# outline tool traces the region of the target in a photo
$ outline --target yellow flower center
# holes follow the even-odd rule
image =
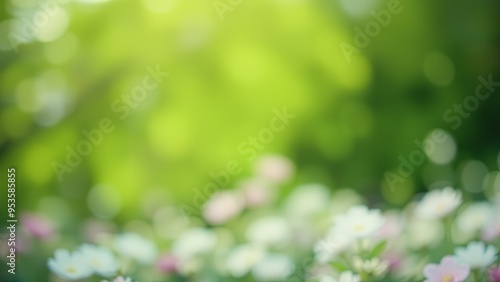
[[[438,212],[442,212],[446,210],[447,209],[447,205],[443,203],[438,203],[436,207],[436,209]]]
[[[442,278],[442,282],[454,282],[453,276],[451,275],[444,275]]]
[[[71,266],[66,268],[66,272],[73,274],[77,273],[77,269]]]
[[[359,224],[353,226],[353,230],[357,232],[362,232],[365,228],[363,225]]]

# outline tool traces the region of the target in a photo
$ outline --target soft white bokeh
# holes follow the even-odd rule
[[[133,259],[142,264],[151,264],[156,257],[157,252],[156,247],[152,241],[145,238],[139,235],[132,233],[124,233],[116,236],[114,240],[114,247],[118,253],[126,257]]]
[[[252,270],[252,274],[254,278],[258,281],[283,281],[288,275],[292,273],[294,266],[293,262],[288,256],[280,254],[269,254],[256,264]]]
[[[283,218],[276,216],[272,216],[259,219],[250,224],[246,231],[246,236],[249,241],[254,243],[261,244],[267,246],[282,246],[290,241],[292,233],[289,223]]]
[[[228,272],[234,277],[241,277],[245,275],[250,271],[252,267],[264,257],[265,253],[264,249],[261,246],[253,244],[245,244],[243,245],[239,245],[232,249],[226,258],[225,262],[225,266]]]
[[[182,261],[186,261],[193,257],[198,255],[207,253],[211,251],[214,247],[217,241],[217,235],[212,231],[207,229],[199,228],[192,228],[187,230],[180,234],[177,240],[173,243],[172,250],[173,254],[177,257]]]
[[[320,184],[309,184],[298,186],[287,198],[285,204],[285,208],[286,212],[289,216],[295,220],[308,217],[319,214],[327,210],[329,203],[330,193],[328,188]]]

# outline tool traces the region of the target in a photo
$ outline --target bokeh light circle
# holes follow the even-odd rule
[[[452,135],[447,132],[439,128],[435,129],[427,135],[424,142],[425,150],[424,150],[428,158],[435,164],[444,165],[449,163],[455,158],[457,149],[456,143]]]
[[[461,174],[461,181],[463,186],[466,191],[473,193],[477,193],[482,192],[484,187],[483,182],[485,178],[488,174],[488,170],[485,164],[479,161],[475,160],[471,160],[465,162],[462,167]]]
[[[449,57],[444,54],[440,52],[432,52],[427,55],[424,60],[423,65],[423,70],[425,75],[430,82],[435,85],[441,87],[449,85],[453,81],[455,74],[455,69],[453,64]]]

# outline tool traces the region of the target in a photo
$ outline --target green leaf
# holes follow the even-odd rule
[[[340,262],[336,261],[335,262],[331,262],[331,265],[340,272],[341,272],[345,271],[349,269],[347,266]]]
[[[377,256],[386,248],[387,242],[388,241],[381,241],[374,247],[370,253],[370,258],[376,257]]]

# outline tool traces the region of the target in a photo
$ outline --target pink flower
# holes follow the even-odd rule
[[[488,221],[484,226],[482,232],[481,237],[484,241],[488,242],[492,242],[500,236],[500,217],[498,214],[498,210],[495,210],[495,211]]]
[[[246,206],[251,207],[256,207],[264,205],[270,202],[274,195],[272,188],[267,184],[263,181],[257,180],[249,180],[239,184],[240,189],[243,191],[244,199],[245,197]]]
[[[486,225],[481,235],[481,239],[486,242],[492,242],[497,238],[499,237],[500,233],[500,225],[497,224],[499,223],[494,223],[498,225]]]
[[[450,256],[445,256],[441,261],[439,265],[433,264],[429,264],[425,266],[424,271],[424,275],[426,279],[424,282],[460,282],[464,281],[468,277],[470,273],[470,269],[467,265],[459,264],[454,257]]]
[[[112,234],[116,229],[112,222],[103,221],[95,219],[90,219],[85,222],[84,229],[84,235],[88,242],[99,242],[100,239],[104,236]]]
[[[31,242],[27,236],[27,234],[23,232],[20,232],[16,238],[16,244],[15,248],[17,252],[21,253],[25,253],[25,254],[29,253],[32,249],[32,244]]]
[[[292,177],[294,172],[294,168],[292,162],[288,159],[282,156],[276,155],[268,155],[260,158],[257,163],[255,169],[256,174],[266,180],[277,184],[282,183],[288,181]]]
[[[489,280],[492,282],[500,282],[500,265],[496,267],[492,267],[489,271],[488,273],[489,275]]]
[[[392,252],[389,252],[383,255],[383,259],[388,262],[389,266],[389,271],[392,272],[396,272],[401,268],[403,261],[403,257],[400,255],[396,253]]]
[[[385,213],[385,219],[384,223],[381,228],[377,233],[376,235],[378,239],[385,240],[389,240],[394,238],[398,238],[401,234],[402,228],[402,223],[401,216],[395,212]]]
[[[165,254],[160,257],[156,263],[156,267],[159,271],[167,273],[171,273],[176,271],[177,269],[178,262],[176,258],[173,255],[169,254]]]
[[[244,200],[242,195],[237,192],[229,190],[219,192],[208,200],[205,204],[203,208],[203,216],[207,222],[217,225],[218,224],[222,224],[239,215],[242,211],[244,207]]]
[[[54,234],[54,227],[53,222],[37,214],[29,213],[22,214],[21,223],[28,235],[39,238],[43,240],[48,240],[52,238]]]

